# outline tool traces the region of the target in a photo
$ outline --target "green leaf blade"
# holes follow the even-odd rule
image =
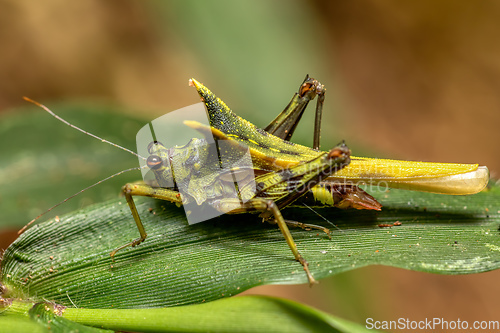
[[[87,325],[99,325],[105,328],[116,330],[152,332],[272,332],[368,332],[362,326],[354,324],[292,301],[277,298],[258,296],[245,296],[220,300],[204,304],[169,308],[149,309],[103,310],[69,309],[64,313],[65,318]]]
[[[62,305],[90,308],[113,308],[160,307],[202,303],[234,295],[257,285],[279,283],[306,283],[307,279],[300,265],[294,261],[293,256],[276,226],[261,223],[256,215],[248,214],[226,216],[190,226],[185,218],[183,209],[169,203],[147,198],[135,198],[149,237],[137,247],[120,250],[112,263],[109,252],[137,237],[138,233],[124,199],[113,200],[61,217],[59,223],[52,220],[42,223],[27,231],[6,251],[2,265],[2,280],[13,297],[35,296],[53,300]],[[500,266],[500,244],[498,230],[500,219],[497,212],[500,192],[494,185],[489,191],[470,197],[455,197],[398,191],[379,194],[385,206],[383,212],[355,211],[343,211],[336,209],[316,210],[325,218],[336,223],[341,231],[335,231],[331,241],[323,233],[293,229],[292,234],[303,256],[309,261],[311,270],[318,279],[351,269],[378,264],[443,274],[457,274],[476,273],[496,269]],[[319,216],[305,209],[284,209],[285,217],[289,214],[298,220],[328,226]],[[378,228],[379,223],[391,223],[401,221],[402,227]],[[463,212],[466,202],[468,208]]]
[[[197,305],[150,309],[96,309],[66,308],[50,303],[33,303],[15,300],[6,310],[0,312],[0,326],[12,328],[9,332],[97,332],[123,331],[144,332],[295,332],[368,332],[368,330],[360,325],[335,317],[313,308],[291,301],[283,299],[263,296],[245,296],[229,298]]]

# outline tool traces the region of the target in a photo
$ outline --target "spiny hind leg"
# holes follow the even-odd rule
[[[146,239],[147,235],[139,215],[134,201],[132,196],[146,196],[168,201],[179,204],[182,204],[181,196],[179,192],[163,188],[152,187],[148,185],[140,183],[128,183],[122,187],[122,191],[125,197],[135,222],[139,231],[140,237],[112,251],[110,255],[113,259],[117,252],[129,246],[134,247],[140,244]]]
[[[317,282],[312,275],[308,267],[309,265],[299,252],[285,221],[278,207],[272,200],[260,198],[254,198],[244,203],[243,203],[235,199],[224,199],[213,206],[220,211],[231,214],[247,212],[252,210],[257,211],[262,211],[261,216],[267,220],[267,219],[271,218],[270,214],[274,217],[274,221],[278,226],[284,237],[296,260],[299,261],[306,273],[309,283],[311,286]]]

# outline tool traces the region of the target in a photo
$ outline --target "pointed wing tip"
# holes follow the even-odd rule
[[[191,87],[194,87],[199,90],[202,86],[203,88],[203,84],[202,84],[194,78],[190,78],[188,81],[188,85]]]

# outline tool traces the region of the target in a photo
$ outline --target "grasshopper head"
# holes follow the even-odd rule
[[[148,145],[148,149],[149,155],[147,159],[147,166],[152,170],[157,170],[162,167],[169,166],[168,162],[169,154],[169,149],[165,148],[165,147],[161,142],[157,141],[153,141]]]
[[[313,99],[316,95],[320,94],[324,94],[326,89],[324,87],[320,82],[315,79],[311,78],[308,75],[300,87],[298,93],[301,98],[307,95],[309,99]]]
[[[171,169],[170,159],[171,154],[170,149],[166,148],[161,142],[157,141],[152,141],[148,146],[149,155],[146,162],[147,167],[149,168],[154,175],[155,182],[150,179],[145,182],[149,183],[154,187],[158,187],[169,188],[174,187],[174,183],[172,174]]]
[[[351,152],[350,150],[344,142],[342,142],[334,148],[329,151],[324,158],[326,159],[325,163],[329,165],[334,169],[330,169],[331,174],[335,173],[339,171],[345,167],[351,162],[350,158]]]
[[[338,159],[340,163],[341,161],[342,160],[343,160],[348,163],[350,160],[350,156],[351,152],[350,150],[344,142],[343,142],[328,152],[327,157],[330,159]]]

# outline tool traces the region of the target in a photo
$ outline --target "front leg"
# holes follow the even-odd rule
[[[152,187],[148,185],[139,183],[135,184],[131,184],[129,183],[122,187],[122,191],[125,197],[135,222],[139,231],[140,237],[129,243],[119,247],[111,252],[110,255],[113,258],[118,251],[130,246],[133,247],[140,244],[146,239],[147,235],[139,215],[134,201],[132,196],[146,196],[168,201],[178,204],[182,204],[182,200],[179,192],[164,188],[157,187]]]

